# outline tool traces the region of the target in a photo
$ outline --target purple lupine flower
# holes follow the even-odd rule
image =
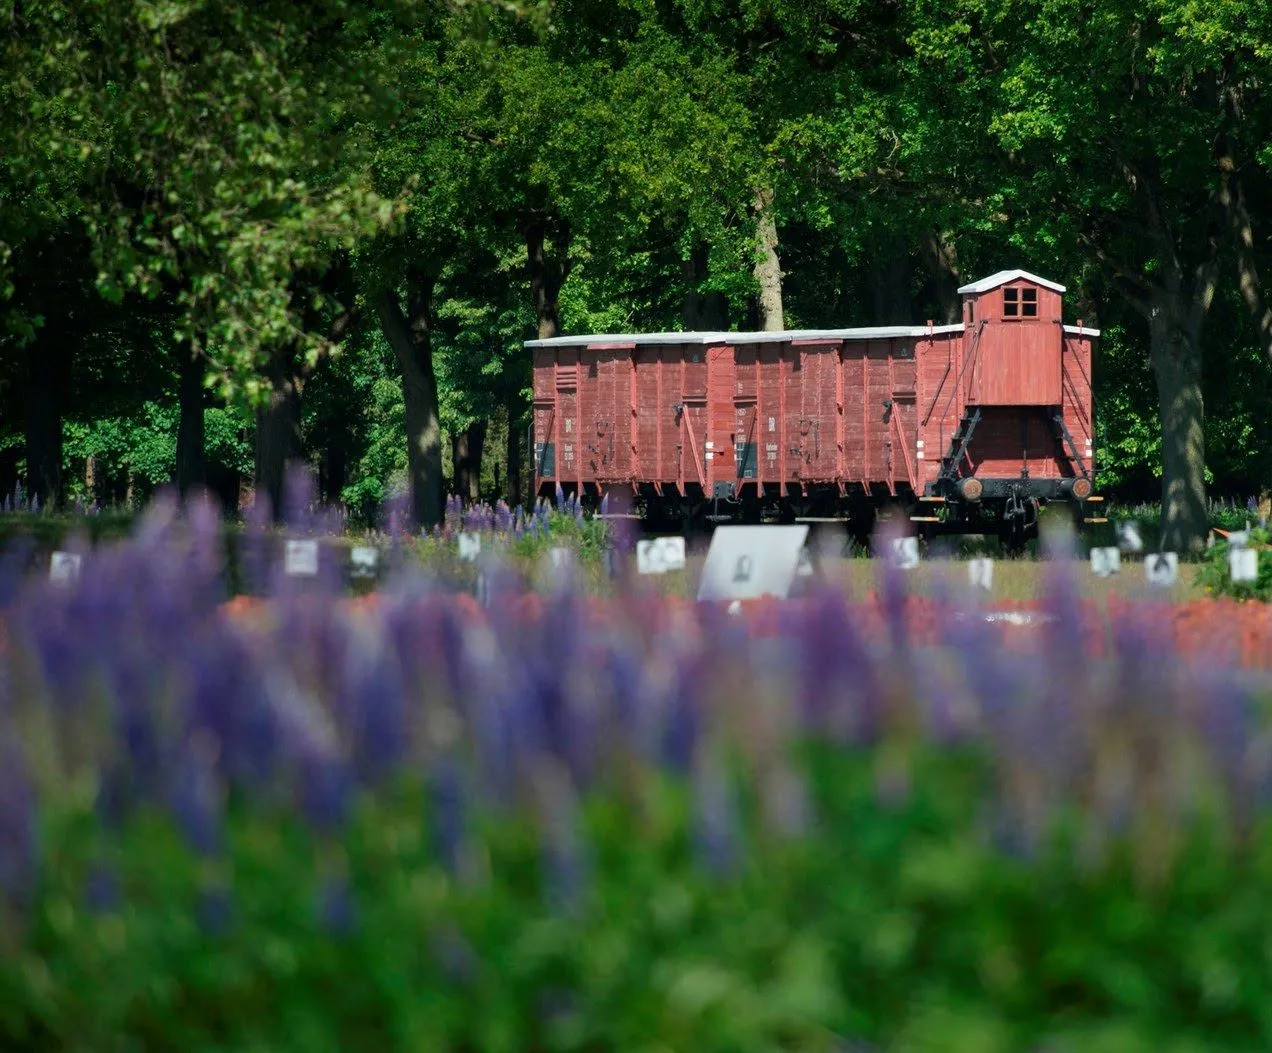
[[[219,937],[226,933],[233,922],[233,904],[230,890],[219,884],[206,887],[200,890],[196,910],[197,919],[201,930],[210,937]]]
[[[563,507],[565,500],[565,495],[561,483],[558,481],[555,487],[554,499],[555,507],[559,510]]]
[[[349,936],[356,928],[357,914],[353,891],[346,877],[334,877],[323,880],[319,892],[319,916],[324,927],[331,933],[338,936]]]
[[[308,467],[299,461],[289,465],[284,478],[283,507],[283,520],[290,531],[304,535],[309,535],[315,532],[316,522],[313,512],[316,501],[316,491],[314,475]]]
[[[705,757],[694,769],[692,782],[693,794],[692,833],[696,859],[707,872],[721,877],[734,870],[740,858],[740,838],[738,809],[728,777],[719,761],[713,757]]]
[[[563,777],[554,777],[545,781],[548,787],[544,802],[543,867],[545,897],[550,908],[559,913],[571,915],[580,909],[585,893],[590,870],[586,849],[582,835],[576,797],[568,779]]]
[[[337,758],[312,753],[301,759],[299,766],[301,811],[310,825],[319,832],[331,832],[344,825],[351,805],[353,782],[346,765]]]
[[[396,663],[389,661],[387,655],[362,655],[351,661],[345,687],[356,713],[357,767],[363,780],[373,783],[379,782],[392,771],[405,755],[408,747],[408,714],[404,688]]]
[[[197,733],[187,747],[175,770],[170,797],[170,804],[175,817],[191,847],[202,856],[219,855],[223,839],[223,812],[220,787],[213,758],[218,747],[214,740],[205,733]]]
[[[36,794],[25,760],[14,742],[10,742],[4,747],[0,765],[0,897],[13,901],[24,898],[32,889],[37,863]]]
[[[99,861],[90,868],[85,884],[84,897],[85,904],[90,911],[96,914],[109,914],[115,912],[122,903],[122,889],[116,869]]]
[[[459,766],[454,757],[446,755],[439,759],[429,780],[430,826],[434,851],[448,875],[458,876],[461,864],[465,817],[463,781]]]

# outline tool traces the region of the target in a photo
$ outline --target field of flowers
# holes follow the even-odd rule
[[[1211,605],[1181,637],[1179,605],[1124,599],[1093,605],[1060,552],[1040,569],[1046,583],[1028,626],[1005,620],[952,581],[911,596],[905,574],[879,565],[868,593],[818,583],[795,601],[750,605],[738,615],[619,580],[589,596],[579,576],[604,572],[593,527],[568,510],[452,512],[445,530],[410,561],[397,531],[383,537],[385,581],[374,595],[350,600],[340,563],[325,556],[312,579],[285,576],[273,534],[247,530],[240,556],[250,598],[233,600],[216,512],[157,504],[127,541],[87,551],[77,581],[55,585],[8,551],[0,585],[0,1050],[590,1050],[1194,1051],[1272,1049],[1272,742],[1263,713],[1270,694],[1266,639],[1246,629],[1256,604]],[[478,590],[449,539],[461,526],[488,535]],[[581,556],[562,567],[541,566],[544,550],[564,543]],[[318,534],[324,525],[297,516],[290,530]]]

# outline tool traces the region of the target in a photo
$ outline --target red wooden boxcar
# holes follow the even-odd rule
[[[898,500],[931,505],[917,520],[934,529],[1000,531],[1016,540],[1031,534],[1042,502],[1068,499],[1077,515],[1090,495],[1093,469],[1092,347],[1097,331],[1061,322],[1063,286],[1015,269],[962,287],[963,321],[956,325],[744,333],[677,333],[571,336],[527,342],[534,356],[533,441],[537,492],[550,493],[558,486],[591,497],[631,495],[647,518],[822,518],[851,520],[859,533],[867,532],[880,505]]]

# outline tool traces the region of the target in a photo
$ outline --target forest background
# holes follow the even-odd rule
[[[1208,494],[1245,497],[1272,482],[1272,313],[1263,300],[1272,213],[1272,6],[1259,0],[579,0],[458,0],[450,4],[412,0],[8,0],[0,19],[0,494],[23,488],[46,505],[141,503],[161,483],[213,487],[232,514],[253,490],[279,501],[285,464],[302,457],[315,467],[323,500],[344,502],[355,522],[374,522],[388,497],[406,495],[418,523],[438,521],[445,492],[524,499],[530,366],[523,340],[565,332],[838,327],[957,320],[957,285],[1017,265],[1068,285],[1066,315],[1102,329],[1095,374],[1100,487],[1127,499],[1161,497],[1167,546],[1200,544]]]

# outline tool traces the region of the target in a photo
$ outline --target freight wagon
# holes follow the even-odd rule
[[[1021,270],[1010,269],[961,287],[962,318],[959,324],[770,332],[694,332],[568,336],[526,342],[533,355],[533,447],[536,492],[551,493],[559,486],[586,499],[628,506],[634,515],[664,525],[706,521],[845,521],[857,536],[867,537],[881,511],[904,513],[921,532],[997,533],[1011,546],[1035,536],[1041,506],[1064,501],[1080,523],[1093,496],[1092,349],[1098,330],[1062,323],[1063,286]]]

